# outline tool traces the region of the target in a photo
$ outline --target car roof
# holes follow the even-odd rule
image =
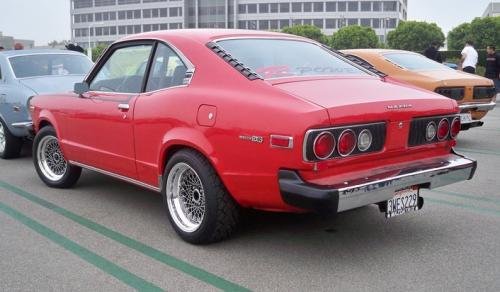
[[[216,39],[229,38],[262,37],[290,38],[311,41],[312,40],[297,36],[283,33],[266,31],[231,29],[177,29],[175,30],[168,30],[148,32],[125,37],[119,40],[118,42],[122,41],[154,38],[159,39],[167,39],[170,37],[177,37],[188,38],[199,43],[205,44]]]
[[[38,54],[59,54],[63,53],[63,54],[84,55],[81,53],[69,50],[55,49],[30,49],[28,50],[13,50],[1,51],[0,54],[6,56],[6,57],[23,56]]]
[[[389,49],[349,49],[347,50],[342,50],[342,52],[347,53],[359,53],[365,55],[381,55],[389,53],[399,53],[414,54],[418,54],[418,53],[410,51],[403,50]]]

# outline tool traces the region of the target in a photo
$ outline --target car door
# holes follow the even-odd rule
[[[158,43],[144,93],[139,96],[136,102],[134,117],[135,121],[134,127],[137,168],[140,181],[157,186],[159,181],[158,174],[158,161],[166,133],[174,128],[183,129],[192,126],[186,122],[195,120],[196,111],[200,104],[195,105],[188,87],[194,72],[194,67],[191,62],[176,49],[163,43]]]
[[[86,80],[90,90],[74,100],[63,125],[65,138],[62,142],[70,157],[74,159],[79,163],[133,179],[137,178],[135,158],[133,125],[134,115],[134,107],[137,97],[143,90],[147,68],[154,46],[154,42],[132,42],[128,43],[121,43],[110,48]]]

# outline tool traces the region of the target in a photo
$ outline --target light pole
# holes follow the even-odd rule
[[[87,53],[88,57],[92,60],[92,55],[91,38],[91,28],[96,25],[101,25],[104,23],[100,22],[96,22],[98,23],[90,23],[88,26],[88,44]]]
[[[388,23],[390,19],[391,18],[386,17],[384,20],[384,43],[387,44],[387,31]]]

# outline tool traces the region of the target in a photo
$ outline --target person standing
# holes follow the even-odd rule
[[[441,53],[439,51],[440,46],[438,42],[434,41],[433,41],[429,47],[424,51],[424,55],[428,58],[440,63],[443,63],[443,61]]]
[[[485,77],[490,79],[494,81],[497,93],[499,93],[500,91],[500,53],[496,53],[496,47],[491,45],[487,47],[486,69],[485,76]]]
[[[463,71],[468,73],[475,74],[478,61],[478,52],[474,49],[473,42],[471,41],[467,41],[465,46],[461,53],[462,57],[461,58],[461,67]]]

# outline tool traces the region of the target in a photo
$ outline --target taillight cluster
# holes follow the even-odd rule
[[[463,87],[441,87],[443,88],[438,88],[434,91],[439,94],[455,100],[461,100],[464,98],[465,94],[465,88]]]
[[[493,98],[496,94],[496,89],[495,87],[483,86],[485,87],[480,86],[478,87],[474,87],[473,94],[473,99],[488,99]]]
[[[457,116],[446,116],[444,117],[436,117],[420,118],[412,120],[409,139],[409,146],[415,146],[432,143],[440,142],[448,140],[455,139],[459,133],[461,128],[460,118]]]
[[[346,157],[352,155],[374,152],[382,150],[385,142],[386,130],[386,123],[372,123],[374,124],[359,125],[313,130],[307,131],[304,143],[304,159],[307,161],[318,161],[330,159],[338,157]]]

